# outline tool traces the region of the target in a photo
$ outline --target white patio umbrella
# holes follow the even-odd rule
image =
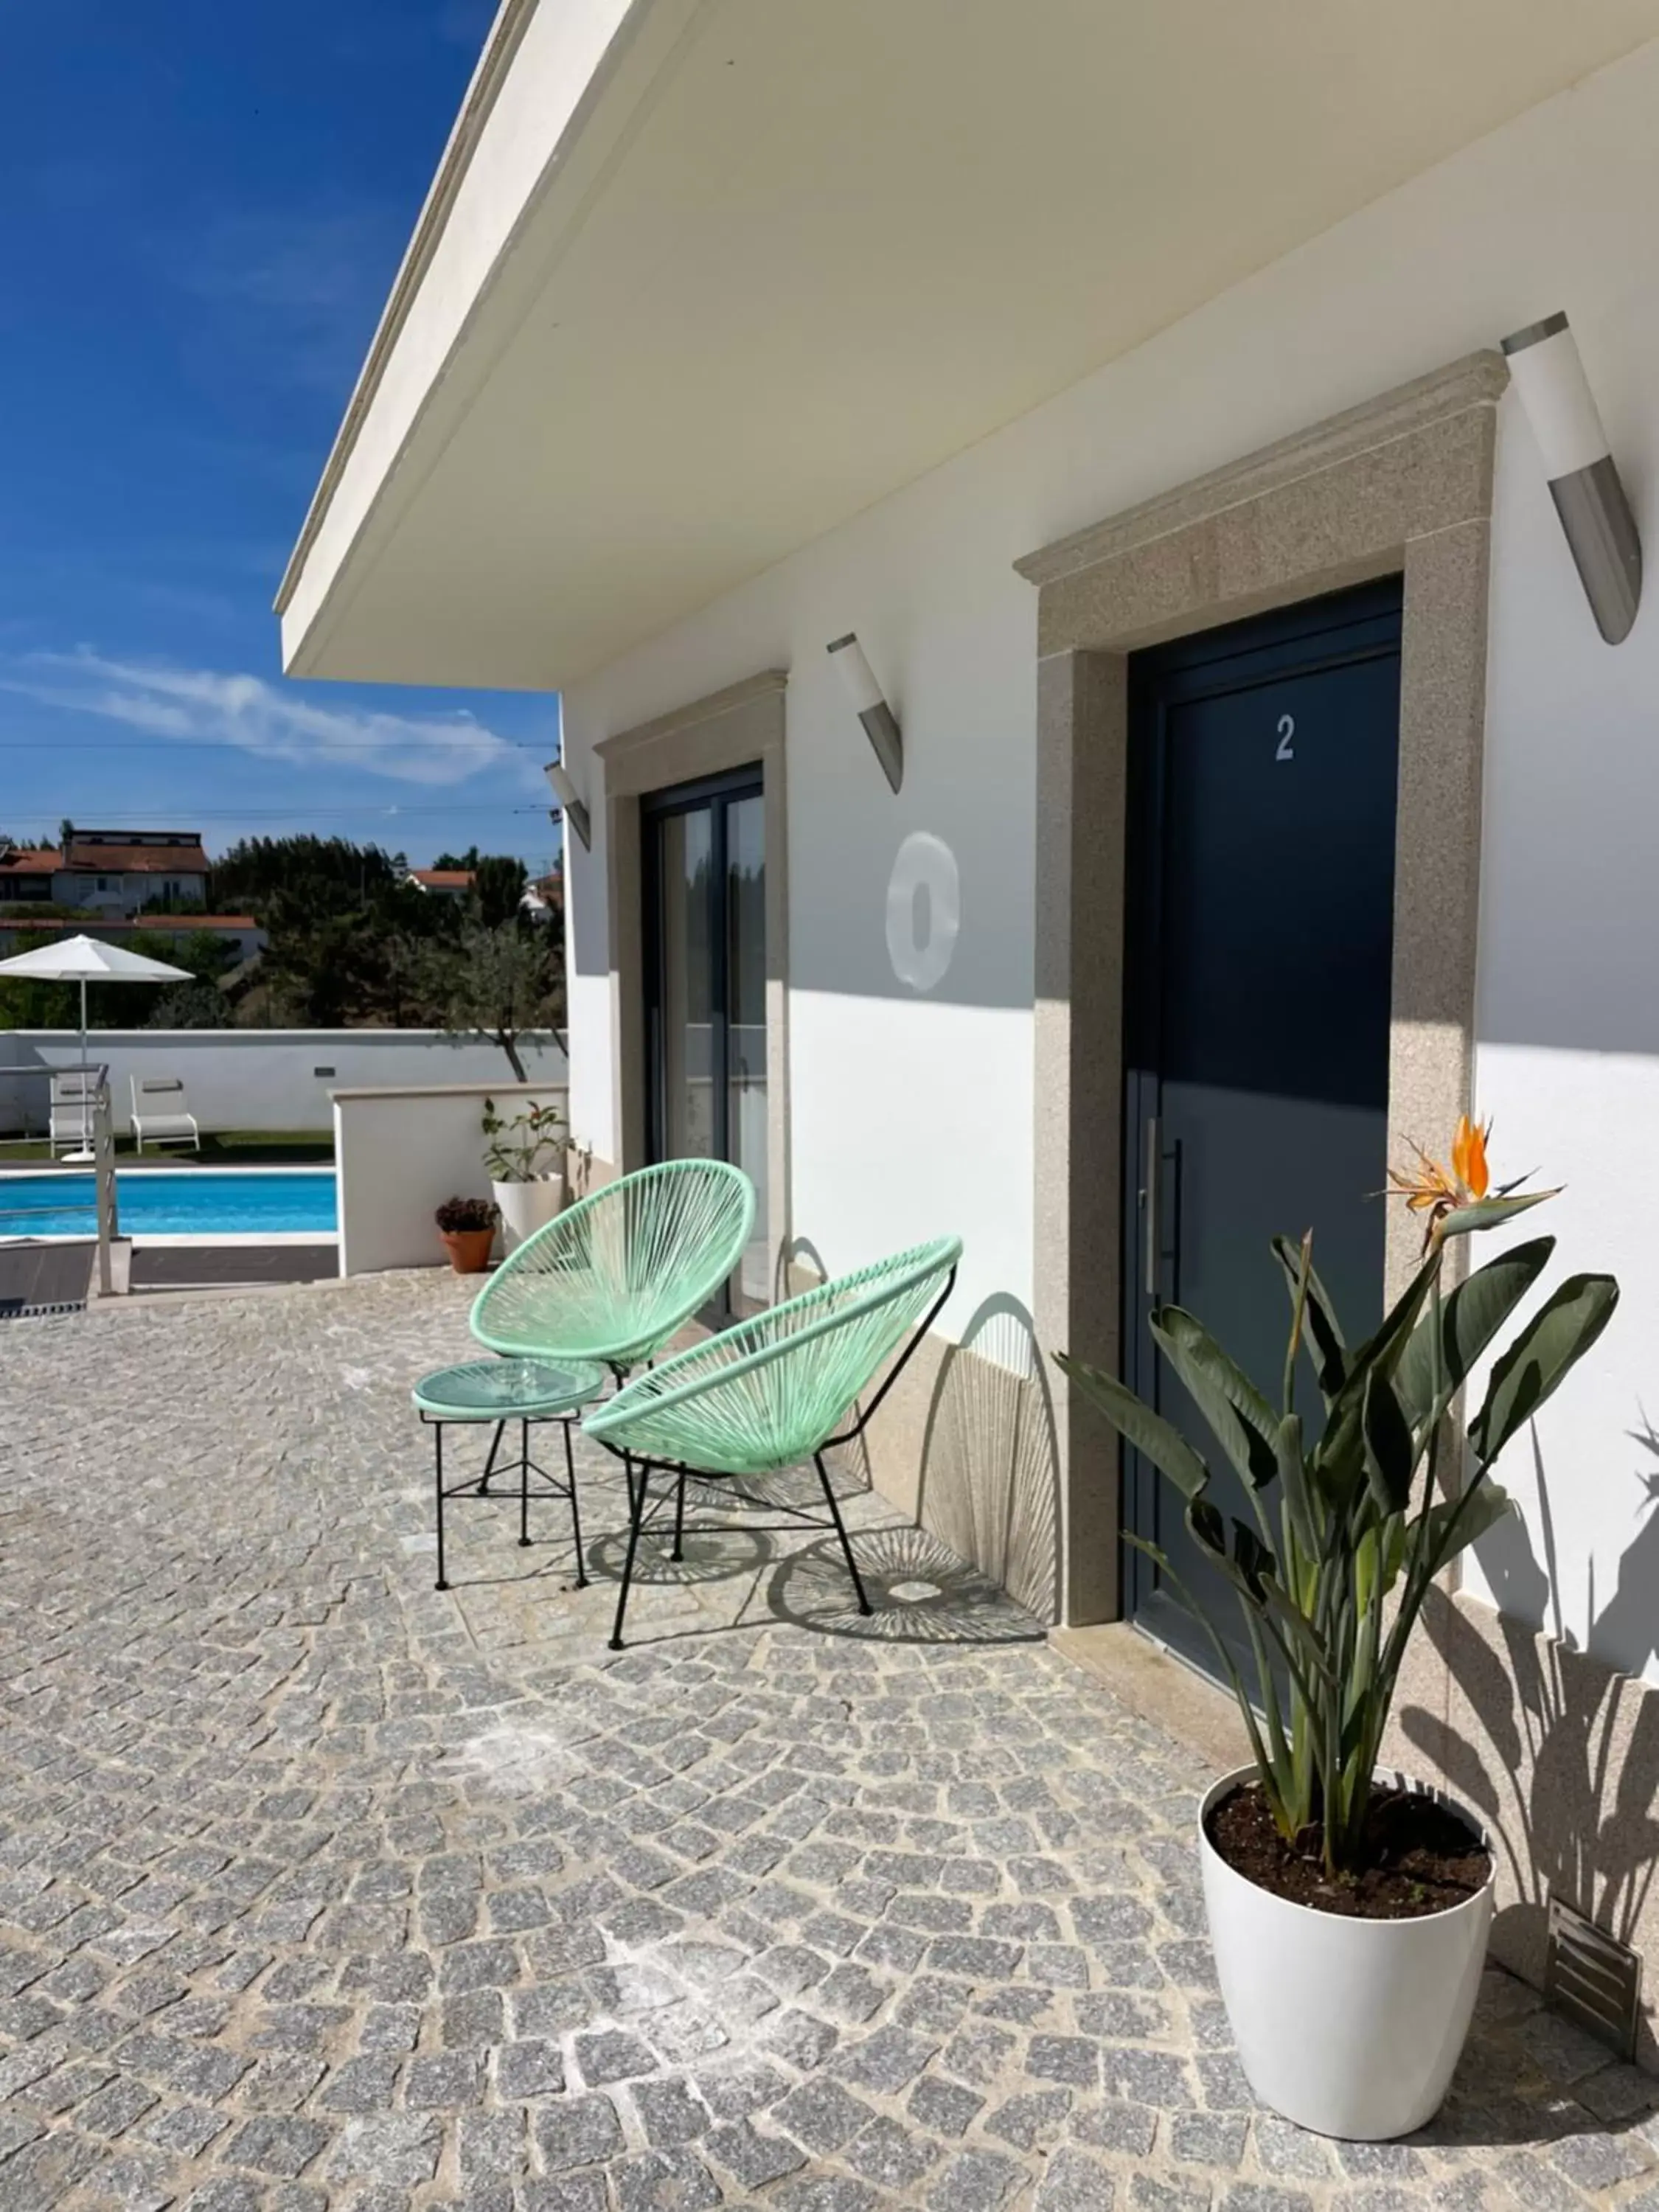
[[[80,983],[81,1065],[83,1076],[88,1066],[87,984],[93,981],[155,983],[192,980],[190,972],[125,949],[80,935],[0,961],[0,975]],[[65,1157],[82,1160],[91,1156],[84,1152]]]

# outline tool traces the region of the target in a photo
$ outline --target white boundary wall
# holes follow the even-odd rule
[[[566,1108],[568,1087],[562,1082],[525,1085],[488,1084],[337,1091],[333,1096],[340,1273],[342,1276],[442,1263],[446,1257],[433,1217],[436,1207],[452,1195],[490,1197],[490,1180],[483,1164],[482,1110],[486,1095],[513,1112],[533,1103]]]
[[[472,1085],[513,1087],[515,1079],[501,1049],[484,1042],[450,1043],[441,1032],[422,1030],[93,1030],[88,1056],[110,1067],[115,1130],[130,1130],[131,1076],[180,1078],[202,1130],[314,1130],[321,1133],[333,1128],[331,1094],[337,1087]],[[46,1133],[49,1072],[80,1062],[78,1031],[0,1030],[0,1134]],[[562,1086],[568,1078],[565,1054],[550,1033],[520,1041],[519,1050],[532,1079]]]

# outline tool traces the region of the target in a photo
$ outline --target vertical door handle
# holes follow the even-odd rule
[[[1145,1127],[1145,1176],[1142,1194],[1145,1218],[1145,1291],[1149,1299],[1156,1300],[1159,1291],[1161,1128],[1158,1116],[1148,1116]]]

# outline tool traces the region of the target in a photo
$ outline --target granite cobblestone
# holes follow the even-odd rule
[[[591,1588],[577,1593],[556,1506],[536,1506],[531,1552],[513,1546],[514,1502],[454,1508],[448,1594],[431,1589],[428,1442],[408,1412],[409,1382],[468,1350],[462,1292],[437,1274],[7,1326],[0,1379],[0,2208],[16,2212],[1382,2212],[1659,2208],[1659,2082],[1622,2065],[1496,1972],[1446,2112],[1409,2145],[1328,2145],[1254,2107],[1232,2051],[1206,1941],[1188,1823],[1200,1774],[1187,1754],[1067,1667],[999,1593],[848,1480],[847,1510],[878,1609],[862,1622],[822,1540],[755,1503],[692,1534],[678,1567],[648,1538],[626,1655],[605,1648],[623,1516],[611,1463],[580,1444]]]

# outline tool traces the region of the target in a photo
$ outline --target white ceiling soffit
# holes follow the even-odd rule
[[[506,0],[279,599],[290,672],[344,678],[547,689],[576,679],[983,436],[1401,181],[1659,31],[1658,0]]]

